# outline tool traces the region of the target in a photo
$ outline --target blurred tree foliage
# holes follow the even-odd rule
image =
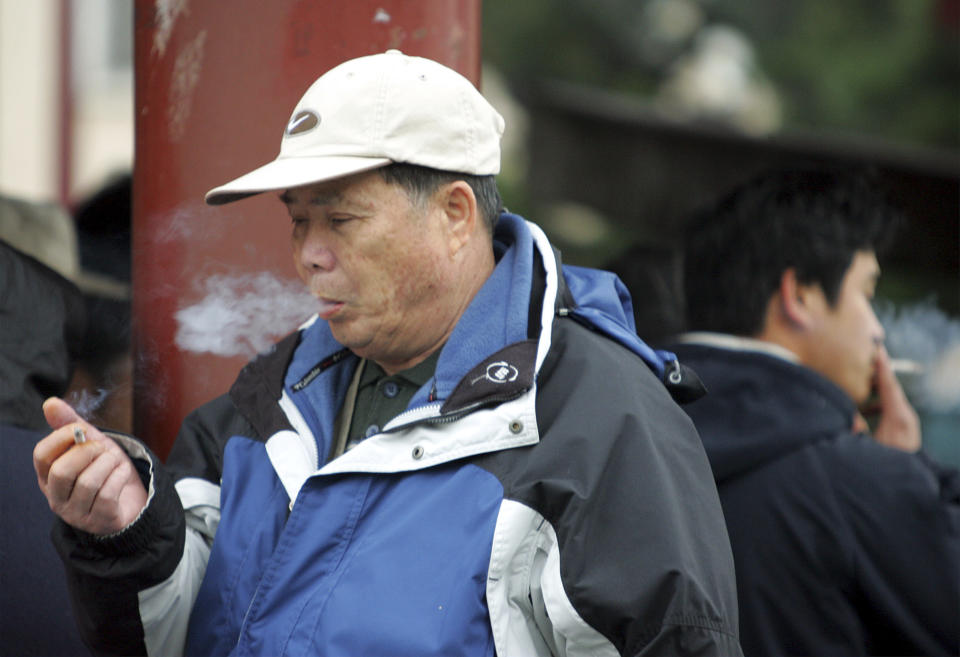
[[[484,0],[483,5],[483,56],[516,84],[536,78],[559,79],[652,97],[677,60],[692,47],[698,30],[710,25],[725,25],[739,30],[753,47],[756,66],[773,85],[781,101],[784,127],[864,134],[892,140],[950,149],[960,148],[960,0],[798,0],[779,2],[744,0]]]

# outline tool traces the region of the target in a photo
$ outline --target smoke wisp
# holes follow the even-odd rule
[[[180,349],[192,352],[207,352],[226,357],[242,355],[248,357],[267,349],[280,337],[294,329],[315,312],[316,302],[299,281],[283,280],[265,272],[255,274],[229,275],[212,275],[201,282],[202,300],[182,308],[175,314],[178,327],[175,340]]]
[[[913,305],[898,307],[891,303],[878,305],[877,314],[886,334],[886,347],[892,357],[914,360],[922,366],[922,371],[917,374],[904,375],[901,379],[904,389],[914,406],[938,413],[960,413],[960,321],[950,318],[930,300]]]
[[[93,390],[85,389],[72,392],[68,395],[65,400],[76,412],[82,418],[89,421],[94,415],[104,404],[107,398],[111,393],[111,389],[107,388],[97,388]]]

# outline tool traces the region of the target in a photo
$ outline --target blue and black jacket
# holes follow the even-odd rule
[[[342,456],[329,460],[334,422],[359,361],[334,340],[325,322],[312,321],[244,368],[230,392],[189,416],[165,466],[151,460],[149,505],[139,520],[115,539],[90,542],[63,525],[59,534],[87,638],[104,652],[205,655],[540,655],[739,654],[732,558],[716,491],[699,437],[662,380],[683,378],[676,363],[645,346],[633,333],[628,294],[612,274],[562,266],[540,228],[505,213],[495,234],[496,269],[469,306],[440,353],[435,376],[416,393],[406,411]]]

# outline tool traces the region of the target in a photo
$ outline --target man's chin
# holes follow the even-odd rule
[[[350,323],[344,318],[336,316],[327,322],[335,340],[342,345],[358,356],[363,357],[367,357],[369,341],[360,339],[356,332],[351,330]]]
[[[873,397],[873,388],[871,383],[864,385],[857,385],[852,391],[849,386],[843,389],[854,402],[859,409],[869,405]]]

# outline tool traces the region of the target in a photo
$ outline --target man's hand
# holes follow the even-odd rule
[[[50,398],[44,403],[43,410],[47,421],[53,431],[35,446],[33,459],[39,485],[53,511],[69,525],[92,534],[106,535],[120,531],[136,519],[147,502],[147,493],[131,460],[119,445],[79,417],[73,408],[58,398]],[[79,426],[86,433],[87,441],[79,444],[74,441],[74,429]]]
[[[872,436],[878,443],[908,452],[915,452],[921,448],[921,430],[918,415],[910,404],[891,367],[889,356],[884,348],[880,346],[874,376],[874,386],[877,394],[876,407],[872,410],[879,414]]]

